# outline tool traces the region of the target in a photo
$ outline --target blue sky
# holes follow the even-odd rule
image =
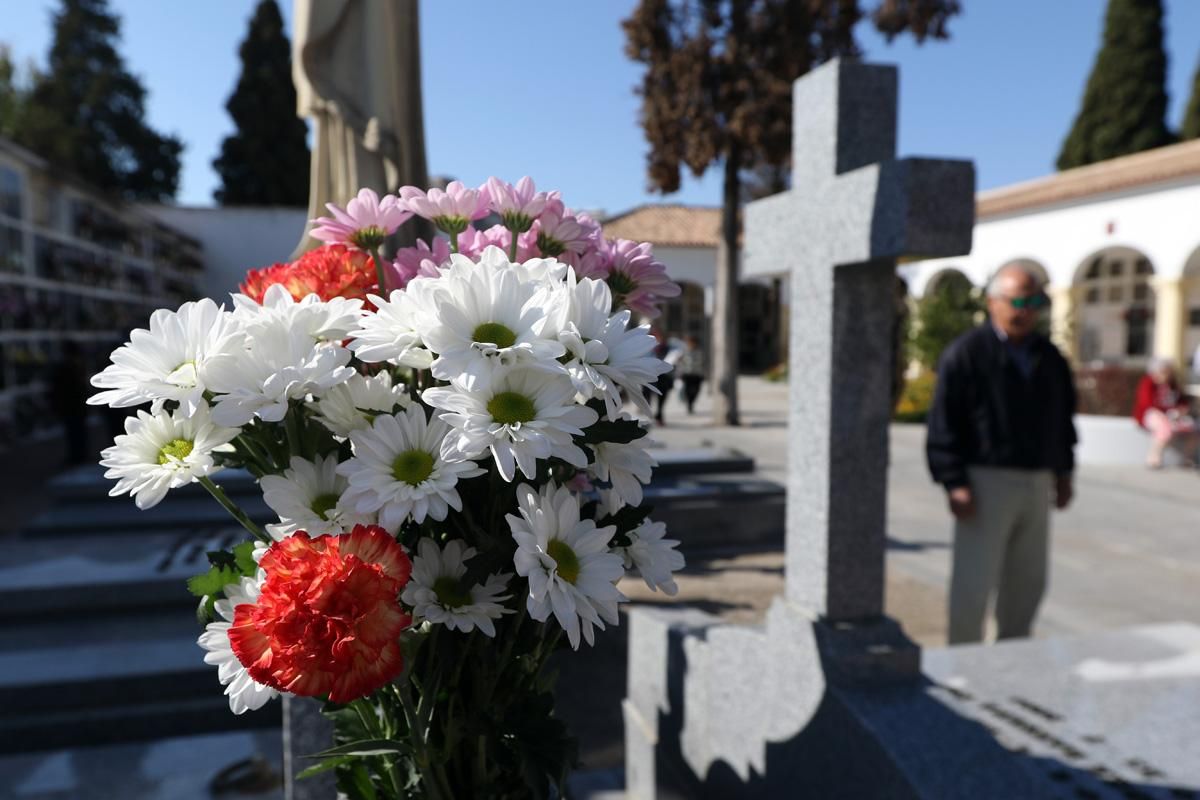
[[[422,62],[429,170],[478,184],[492,174],[512,180],[529,173],[543,188],[559,188],[572,206],[615,211],[658,200],[718,205],[721,172],[712,169],[701,179],[687,179],[681,191],[665,198],[645,191],[645,143],[637,121],[638,99],[632,94],[641,70],[625,58],[619,21],[634,7],[634,0],[473,2],[426,2],[421,5]],[[900,154],[973,158],[982,189],[1048,174],[1074,115],[1100,40],[1105,4],[1102,0],[962,0],[966,12],[951,23],[951,40],[917,46],[907,39],[888,45],[864,24],[859,32],[869,60],[901,65]],[[232,125],[223,107],[240,70],[236,52],[256,1],[109,0],[123,22],[122,54],[149,90],[148,118],[156,128],[175,133],[186,142],[179,203],[209,206],[217,178],[210,165]],[[1181,119],[1200,52],[1200,1],[1166,0],[1171,126]],[[18,63],[46,58],[54,0],[11,0],[0,18],[0,41],[11,46]],[[281,0],[285,17],[291,17],[291,0]]]

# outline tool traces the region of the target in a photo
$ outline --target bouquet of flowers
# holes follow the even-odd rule
[[[116,495],[130,493],[141,509],[158,504],[170,490],[198,481],[245,528],[250,538],[230,551],[210,553],[211,570],[188,581],[206,627],[199,641],[236,714],[259,708],[281,694],[319,699],[335,724],[335,742],[306,773],[334,769],[339,789],[352,798],[542,797],[564,780],[573,759],[569,736],[556,718],[544,666],[564,635],[573,650],[618,620],[619,580],[629,572],[671,595],[684,559],[642,502],[654,461],[643,445],[646,430],[624,405],[644,406],[643,392],[669,367],[654,355],[655,339],[632,316],[654,316],[660,301],[680,293],[646,244],[605,240],[597,222],[564,206],[558,192],[539,192],[527,177],[513,186],[493,178],[480,188],[405,189],[382,199],[368,189],[315,224],[312,235],[326,243],[297,261],[250,272],[229,310],[206,299],[155,312],[94,379],[93,403],[140,408],[101,459]],[[250,471],[277,519],[260,527],[212,479],[227,466]],[[413,215],[429,220],[439,234],[384,259],[384,241]]]

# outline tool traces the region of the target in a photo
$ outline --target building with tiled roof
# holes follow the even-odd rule
[[[675,336],[694,335],[702,342],[707,342],[712,311],[720,234],[721,208],[678,204],[646,204],[601,220],[605,236],[611,239],[624,239],[652,243],[656,257],[667,266],[668,274],[684,288],[681,296],[665,305],[659,324],[667,334]],[[779,294],[781,282],[774,278],[752,278],[742,282],[739,290],[740,362],[746,370],[754,371],[765,369],[779,362],[782,353],[784,331],[781,325]]]
[[[1021,260],[1044,276],[1052,299],[1052,326],[1057,342],[1080,363],[1100,362],[1138,366],[1155,356],[1175,359],[1182,367],[1200,347],[1200,139],[1102,162],[979,193],[973,248],[968,256],[915,262],[901,268],[915,294],[921,295],[954,271],[982,287],[995,270],[1009,261]]]
[[[604,220],[602,224],[607,238],[620,238],[653,243],[656,247],[717,248],[720,240],[720,223],[721,209],[717,207],[693,206],[678,204],[646,204]]]

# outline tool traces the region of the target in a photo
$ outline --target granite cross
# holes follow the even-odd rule
[[[895,67],[836,60],[821,67],[795,83],[793,109],[793,188],[789,192],[749,204],[745,211],[745,261],[748,271],[778,272],[785,266],[791,283],[789,349],[790,419],[786,543],[786,597],[815,616],[834,622],[871,619],[883,612],[887,460],[893,357],[894,269],[897,258],[949,256],[969,252],[974,218],[974,168],[970,161],[895,158],[898,74]]]

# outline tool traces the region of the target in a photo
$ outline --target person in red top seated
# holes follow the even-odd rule
[[[1147,466],[1156,469],[1162,467],[1162,457],[1166,448],[1173,445],[1182,452],[1188,465],[1194,465],[1199,436],[1196,421],[1190,412],[1189,398],[1181,390],[1175,376],[1172,362],[1167,359],[1154,359],[1137,387],[1133,412],[1134,419],[1152,435],[1151,449],[1147,457]]]

